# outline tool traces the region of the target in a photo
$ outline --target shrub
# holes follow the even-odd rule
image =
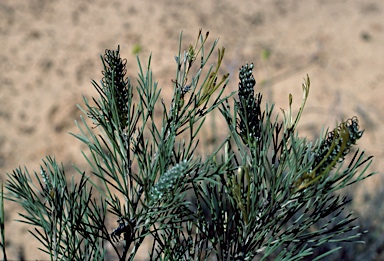
[[[93,121],[90,125],[85,119],[77,123],[79,134],[71,134],[89,147],[89,153],[82,153],[92,170],[89,174],[78,169],[79,178],[67,179],[63,166],[50,156],[44,160],[39,173],[30,174],[27,169],[18,168],[8,175],[6,198],[20,204],[24,209],[21,222],[34,226],[30,231],[42,245],[41,249],[53,260],[102,260],[108,258],[123,260],[133,260],[143,244],[145,238],[150,238],[151,247],[147,258],[151,260],[297,260],[307,257],[319,259],[337,250],[337,247],[314,257],[314,251],[328,242],[357,241],[360,235],[351,214],[342,210],[350,200],[340,194],[340,190],[371,175],[365,173],[372,159],[358,149],[351,150],[363,134],[356,117],[352,117],[313,142],[298,136],[297,128],[310,90],[310,79],[306,77],[302,86],[303,98],[299,112],[294,116],[291,107],[293,97],[289,96],[289,107],[281,121],[274,113],[274,104],[262,107],[262,93],[254,93],[253,63],[240,67],[237,99],[234,92],[226,95],[224,91],[228,83],[229,74],[220,75],[220,69],[225,52],[224,48],[218,49],[217,62],[209,67],[208,62],[217,45],[217,40],[207,49],[208,32],[205,36],[200,31],[196,41],[183,52],[181,34],[178,54],[175,56],[176,70],[172,100],[169,104],[160,98],[161,91],[153,78],[150,67],[151,57],[145,67],[137,57],[139,68],[137,83],[133,83],[126,75],[126,60],[120,57],[120,50],[107,50],[101,58],[104,67],[101,83],[91,82],[100,95],[90,101],[84,98],[84,114]],[[208,115],[216,109],[220,111],[228,128],[220,134],[226,136],[213,152],[204,156],[199,149],[199,134]],[[111,230],[108,220],[117,220],[117,226]]]

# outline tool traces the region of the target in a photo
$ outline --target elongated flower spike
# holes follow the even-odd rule
[[[103,58],[104,67],[104,71],[102,71],[103,76],[102,82],[104,86],[104,92],[107,94],[111,94],[115,103],[118,112],[120,123],[123,130],[128,124],[128,103],[131,95],[132,95],[129,89],[130,82],[129,78],[125,78],[127,72],[126,67],[127,59],[120,59],[120,49],[119,45],[116,51],[112,51],[107,49]]]
[[[357,117],[353,117],[342,123],[332,132],[328,133],[326,137],[320,145],[316,153],[315,162],[313,166],[317,167],[321,164],[319,168],[318,173],[323,171],[336,160],[341,162],[348,153],[352,145],[355,145],[357,140],[361,138],[365,130],[359,130],[358,120]],[[335,142],[335,146],[331,145]],[[342,146],[344,142],[346,145]],[[325,160],[321,165],[324,158]],[[343,133],[345,137],[342,136]]]
[[[162,198],[163,195],[167,193],[172,193],[179,184],[184,176],[187,174],[186,172],[188,168],[188,164],[186,160],[177,164],[170,169],[161,176],[157,182],[151,189],[150,193],[151,201],[154,202]]]
[[[238,85],[238,89],[239,101],[237,104],[239,109],[239,118],[237,123],[238,127],[238,132],[242,139],[244,143],[249,146],[254,141],[260,139],[260,125],[262,121],[262,115],[260,106],[262,98],[262,95],[259,93],[255,98],[254,91],[254,86],[257,84],[252,73],[254,66],[253,64],[247,65],[241,67],[239,71],[239,77],[240,81]]]
[[[349,152],[351,146],[356,144],[356,141],[362,137],[364,130],[359,130],[358,120],[356,116],[342,123],[335,129],[331,132],[327,133],[325,138],[314,152],[314,162],[312,166],[314,166],[311,171],[303,175],[299,180],[295,182],[296,191],[307,187],[326,175],[331,171],[338,162],[342,162],[344,158]]]

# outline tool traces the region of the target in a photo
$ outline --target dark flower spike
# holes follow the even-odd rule
[[[349,152],[351,146],[356,144],[356,141],[362,137],[364,130],[359,131],[358,120],[356,116],[340,124],[336,129],[331,132],[327,133],[325,138],[318,148],[314,153],[315,153],[314,163],[311,165],[315,167],[311,171],[306,174],[296,182],[296,188],[300,189],[304,188],[318,180],[325,175],[335,166],[337,162],[342,162],[344,158]]]
[[[118,113],[122,130],[126,127],[128,123],[128,104],[130,97],[129,84],[130,86],[129,78],[125,78],[126,74],[126,64],[127,60],[120,58],[120,49],[119,45],[116,51],[112,51],[107,49],[103,58],[104,67],[104,71],[102,71],[103,76],[102,82],[104,86],[104,92],[107,94],[111,94],[114,99]]]
[[[344,158],[349,152],[350,147],[355,144],[357,140],[361,138],[364,131],[365,130],[359,131],[358,121],[357,117],[353,117],[345,122],[341,123],[338,128],[328,134],[328,136],[321,144],[317,153],[314,166],[318,166],[322,159],[326,157],[326,161],[324,162],[319,170],[320,173],[327,168],[335,159],[339,154],[339,156],[336,160],[342,162]],[[347,139],[344,147],[342,147],[343,141],[341,134],[345,130]],[[334,142],[336,143],[334,147],[330,153],[330,151]]]
[[[262,121],[262,115],[260,107],[262,96],[259,92],[255,100],[254,91],[254,87],[256,82],[252,73],[252,70],[254,66],[253,64],[247,65],[241,67],[239,71],[239,77],[240,81],[238,87],[239,103],[238,101],[239,115],[240,117],[238,121],[238,132],[242,139],[245,144],[249,146],[254,140],[258,140],[260,137],[260,125]]]
[[[240,100],[247,100],[248,98],[252,98],[253,100],[254,92],[254,87],[256,83],[256,82],[252,73],[254,66],[253,64],[248,65],[247,63],[246,65],[241,67],[239,71],[239,77],[240,81],[239,86],[239,96]]]

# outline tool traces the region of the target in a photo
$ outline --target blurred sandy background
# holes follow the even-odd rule
[[[6,173],[17,167],[26,165],[30,170],[37,170],[44,155],[54,155],[58,161],[63,161],[69,174],[71,164],[76,164],[85,170],[89,170],[79,151],[84,147],[67,132],[78,132],[74,122],[81,114],[75,104],[82,104],[82,94],[88,97],[96,94],[89,79],[101,80],[101,66],[99,55],[107,48],[114,49],[120,44],[122,56],[128,59],[128,75],[135,79],[137,72],[137,65],[133,51],[136,46],[142,46],[140,56],[144,65],[151,51],[154,76],[162,88],[164,98],[172,89],[171,80],[174,76],[175,66],[173,55],[177,53],[179,33],[184,31],[184,48],[195,40],[199,28],[210,32],[210,39],[220,37],[219,46],[226,46],[226,54],[223,68],[231,74],[230,89],[234,90],[237,86],[237,71],[242,64],[253,62],[255,78],[264,95],[264,101],[276,102],[276,108],[287,108],[288,94],[292,92],[296,109],[301,102],[301,85],[307,73],[311,80],[311,91],[300,127],[301,134],[311,139],[316,138],[323,125],[334,127],[336,122],[357,115],[365,133],[358,146],[376,157],[371,169],[381,173],[353,188],[360,194],[369,198],[377,194],[382,186],[384,132],[383,128],[384,56],[384,0],[355,0],[345,1],[323,0],[299,1],[288,0],[236,1],[223,0],[191,1],[166,0],[162,1],[105,1],[0,0],[0,177],[4,181]],[[8,258],[19,259],[20,249],[26,259],[48,259],[36,249],[37,243],[24,227],[12,220],[17,218],[16,210],[7,204],[6,214],[7,222]],[[370,216],[375,221],[384,216],[382,209],[378,209],[373,213],[359,212]],[[266,51],[271,54],[268,61],[261,56]],[[365,207],[370,201],[363,201],[355,207]]]

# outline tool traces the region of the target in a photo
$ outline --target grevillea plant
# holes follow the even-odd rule
[[[64,167],[51,157],[44,160],[39,173],[30,174],[28,170],[19,168],[8,174],[6,198],[16,202],[24,208],[21,221],[36,228],[29,230],[41,244],[41,249],[53,260],[134,260],[139,252],[148,254],[145,260],[298,260],[307,257],[314,260],[323,258],[338,248],[314,256],[316,249],[330,242],[357,241],[360,235],[351,214],[342,210],[349,201],[339,190],[372,175],[364,173],[372,160],[358,149],[352,149],[363,134],[356,117],[349,119],[313,142],[299,136],[297,129],[310,89],[309,77],[304,79],[302,103],[296,117],[290,108],[294,98],[289,95],[289,109],[284,111],[281,121],[274,111],[274,104],[262,104],[262,94],[258,92],[253,74],[253,63],[240,67],[238,90],[225,95],[229,79],[229,74],[220,75],[220,69],[225,52],[224,48],[218,49],[217,62],[208,65],[217,44],[217,40],[207,49],[208,32],[205,36],[200,31],[196,41],[183,52],[181,34],[178,54],[174,57],[176,64],[176,75],[168,82],[174,86],[172,100],[168,103],[161,98],[161,90],[153,79],[150,67],[151,57],[145,67],[137,57],[139,69],[137,81],[132,81],[126,75],[126,60],[120,57],[120,50],[106,50],[101,59],[104,67],[101,82],[91,82],[100,95],[90,100],[84,99],[85,106],[82,110],[91,121],[84,119],[77,123],[80,132],[72,135],[88,147],[89,151],[82,153],[92,170],[88,173],[79,170],[79,178],[70,178],[65,175]],[[214,109],[221,112],[224,127],[214,131],[218,139],[222,139],[212,153],[201,153],[199,138],[206,118]],[[2,245],[5,258],[4,229],[2,225]]]

